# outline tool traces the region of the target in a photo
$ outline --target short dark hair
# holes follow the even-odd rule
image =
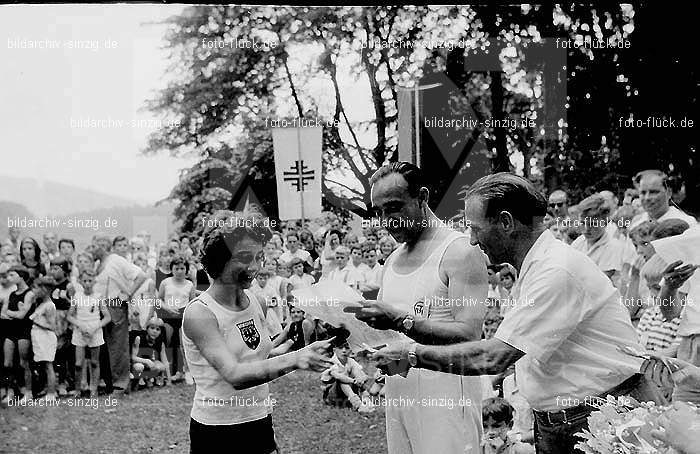
[[[492,271],[494,271],[494,273],[499,273],[502,268],[502,266],[501,265],[489,264],[491,265],[487,265],[487,270]]]
[[[338,348],[344,346],[347,342],[350,335],[350,331],[346,328],[342,326],[338,327],[331,326],[327,331],[327,335],[332,338],[331,344],[334,348]]]
[[[72,267],[72,261],[64,256],[59,256],[49,261],[51,266],[57,266],[61,268],[66,275],[70,274]]]
[[[361,247],[363,255],[368,252],[372,252],[372,251],[376,253],[376,246],[372,246],[371,244],[364,243]]]
[[[75,250],[75,244],[73,240],[71,239],[64,238],[60,239],[58,243],[58,245],[59,249],[62,243],[67,243],[71,245],[74,250]]]
[[[170,264],[170,270],[172,271],[173,267],[177,265],[184,265],[186,269],[186,273],[190,272],[189,271],[190,266],[189,262],[185,256],[181,254],[177,254],[171,259]]]
[[[228,210],[218,210],[212,217],[203,235],[201,263],[204,269],[213,280],[220,277],[227,263],[231,260],[232,252],[236,244],[244,238],[249,237],[262,244],[266,243],[272,236],[271,230],[264,224],[261,216],[255,212],[235,212]]]
[[[118,242],[125,241],[128,243],[128,239],[124,236],[119,235],[114,238],[112,242],[112,246],[114,247]]]
[[[547,213],[547,201],[531,182],[524,178],[507,172],[500,172],[485,176],[476,181],[466,192],[465,200],[472,197],[479,197],[485,204],[485,218],[492,218],[502,211],[508,211],[516,219],[526,225],[534,225],[536,217],[543,218]]]
[[[507,276],[510,276],[513,281],[515,281],[515,276],[511,270],[505,270],[507,271],[502,271],[500,274],[502,279],[503,278]]]
[[[43,287],[48,289],[51,291],[57,284],[56,280],[51,277],[47,276],[41,276],[33,280],[32,285],[34,287]]]
[[[690,226],[686,221],[679,219],[667,219],[658,223],[651,233],[652,238],[655,240],[673,236],[679,235],[686,231]]]
[[[512,406],[504,398],[498,397],[492,397],[484,400],[482,404],[482,420],[485,421],[490,418],[498,422],[506,422],[508,425],[512,425],[513,421],[513,415],[514,411]]]
[[[28,285],[31,283],[31,279],[30,272],[28,268],[22,265],[14,265],[8,269],[8,273],[10,272],[14,272],[18,274]]]
[[[417,197],[421,187],[426,187],[425,178],[421,169],[411,163],[403,161],[399,161],[387,164],[382,166],[374,172],[370,179],[370,187],[383,178],[391,174],[399,174],[404,178],[408,186],[408,192],[411,197]]]

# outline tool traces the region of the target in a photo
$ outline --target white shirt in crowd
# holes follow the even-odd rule
[[[305,250],[301,249],[297,249],[297,251],[293,253],[288,250],[281,254],[279,258],[281,262],[289,263],[294,258],[298,258],[310,265],[313,265],[313,261],[309,252]]]
[[[294,290],[305,288],[309,287],[315,283],[315,279],[311,275],[307,274],[303,274],[302,276],[294,275],[290,276],[289,281],[292,285]]]
[[[679,219],[684,221],[688,223],[691,227],[697,224],[697,220],[692,216],[691,216],[679,209],[674,206],[670,206],[667,212],[658,219],[657,218],[657,222],[660,222],[671,219]],[[648,213],[646,211],[635,216],[631,222],[630,226],[630,230],[640,224],[650,220]]]
[[[380,263],[376,263],[372,269],[367,264],[364,272],[366,285],[375,288],[379,288],[381,285],[381,278],[383,267]]]
[[[113,253],[104,258],[105,262],[103,269],[96,277],[93,292],[99,298],[113,299],[118,297],[122,294],[128,293],[134,281],[141,271],[139,267],[130,263],[122,257]]]
[[[624,253],[623,244],[613,239],[606,230],[600,238],[595,243],[590,244],[584,235],[581,235],[571,243],[571,247],[583,253],[592,259],[603,272],[612,271],[620,272],[622,269],[622,264]]]
[[[365,282],[365,276],[360,267],[356,267],[349,263],[342,269],[336,268],[331,271],[328,276],[328,279],[343,283],[353,288],[357,288]],[[363,265],[368,268],[366,265],[362,264]]]
[[[545,411],[556,410],[577,405],[587,396],[596,396],[619,384],[639,371],[642,361],[618,351],[618,345],[641,349],[627,310],[621,303],[620,294],[591,259],[555,238],[549,230],[545,230],[526,255],[512,293],[515,303],[506,313],[495,337],[524,352],[525,356],[515,364],[519,388],[533,409]],[[577,403],[566,398],[579,399]]]

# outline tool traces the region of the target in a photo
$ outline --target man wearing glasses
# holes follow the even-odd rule
[[[566,192],[562,190],[554,190],[550,195],[548,201],[548,212],[555,218],[568,218],[568,196]]]
[[[671,205],[671,191],[667,183],[667,175],[659,170],[647,170],[639,173],[632,179],[639,192],[641,204],[645,212],[638,215],[632,220],[630,228],[634,228],[644,222],[651,220],[659,222],[669,219],[679,219],[685,221],[692,227],[697,223],[697,220],[676,207]]]

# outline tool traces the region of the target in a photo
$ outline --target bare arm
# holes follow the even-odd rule
[[[132,352],[131,359],[133,363],[138,363],[147,364],[147,365],[151,363],[151,359],[142,358],[138,356],[138,353],[140,345],[140,336],[137,336],[134,340],[134,342],[132,348]]]
[[[23,302],[18,305],[18,310],[14,311],[7,309],[6,314],[13,318],[18,319],[23,319],[32,306],[32,303],[34,296],[33,292],[30,289],[25,295]]]
[[[501,373],[523,356],[523,352],[496,338],[484,340],[457,344],[446,346],[434,346],[418,345],[416,349],[416,355],[418,359],[418,367],[460,375],[491,375]]]
[[[68,312],[66,317],[66,321],[70,323],[72,325],[77,328],[80,328],[80,324],[77,319],[76,317],[77,313],[77,306],[75,305],[71,305]],[[82,302],[76,302],[76,304],[80,304]]]
[[[456,240],[447,250],[440,266],[441,275],[445,276],[448,282],[448,301],[437,303],[450,305],[454,320],[435,320],[428,318],[415,319],[414,327],[408,335],[420,343],[428,345],[442,345],[481,339],[481,335],[484,316],[486,312],[487,279],[486,265],[482,254],[475,248],[468,245],[466,241]]]
[[[146,274],[142,271],[141,270],[135,279],[133,284],[128,294],[129,299],[132,299],[137,291],[146,280],[147,278]]]
[[[282,333],[279,334],[273,341],[273,348],[276,348],[289,340],[288,339],[289,328],[292,324],[287,324]]]
[[[166,353],[166,348],[165,343],[164,341],[161,345],[160,359],[163,364],[165,367],[165,372],[168,383],[172,380],[170,372],[170,368]]]
[[[7,315],[8,307],[7,309],[8,304],[8,300],[7,298],[3,300],[2,300],[1,304],[0,313],[0,318],[3,319],[8,319],[10,318],[8,314]]]
[[[309,345],[310,343],[311,337],[315,329],[315,324],[314,322],[307,319],[302,320],[302,329],[304,337],[304,345]]]
[[[216,369],[219,374],[237,390],[245,389],[269,382],[293,371],[300,368],[323,368],[330,367],[333,363],[310,347],[294,352],[264,360],[241,363],[236,361],[233,357],[218,329],[218,323],[211,311],[200,305],[196,304],[189,306],[183,321],[183,328],[186,336],[190,338],[198,348],[206,360]],[[326,348],[330,345],[328,341],[323,341],[315,344],[317,348]]]
[[[100,311],[102,316],[99,329],[103,328],[111,322],[111,317],[110,313],[107,308],[106,304],[104,302],[100,302]]]
[[[641,264],[638,259],[631,268],[630,273],[630,281],[627,287],[624,299],[625,305],[629,312],[632,319],[634,319],[643,305],[643,301],[639,296],[640,274],[640,268]]]

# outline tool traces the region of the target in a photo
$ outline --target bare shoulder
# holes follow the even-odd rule
[[[458,237],[452,241],[446,250],[442,260],[442,265],[449,269],[460,269],[476,267],[486,269],[487,264],[485,256],[481,250],[476,246],[471,245],[466,237]]]
[[[216,318],[212,311],[203,304],[194,303],[187,306],[183,316],[183,328],[188,337],[204,332],[210,329],[212,324],[218,325]]]

